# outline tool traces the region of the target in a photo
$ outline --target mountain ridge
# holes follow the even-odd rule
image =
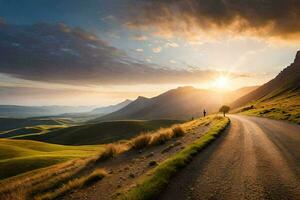
[[[265,100],[271,98],[277,95],[280,95],[280,93],[284,93],[288,91],[299,91],[300,89],[300,52],[299,50],[296,54],[295,58],[293,63],[292,63],[287,67],[282,70],[277,76],[268,82],[261,86],[255,90],[243,96],[235,101],[231,104],[231,107],[236,108],[244,105],[253,101],[260,100],[258,99]]]
[[[202,115],[204,109],[209,113],[216,112],[221,105],[225,102],[229,102],[229,99],[236,98],[238,92],[232,92],[224,93],[216,92],[211,90],[203,89],[198,89],[191,86],[184,86],[169,90],[157,96],[150,98],[140,96],[135,100],[123,108],[117,111],[101,117],[92,120],[91,122],[104,121],[118,120],[139,119],[147,120],[156,119],[188,119]],[[247,90],[251,90],[257,86],[253,86],[250,88],[246,89],[243,93]]]

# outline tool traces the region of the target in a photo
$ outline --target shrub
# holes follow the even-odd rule
[[[150,144],[151,140],[151,136],[148,134],[142,134],[136,137],[131,140],[131,144],[132,148],[136,149],[140,149],[144,148]]]
[[[172,129],[173,133],[173,137],[180,137],[184,135],[185,133],[185,132],[182,127],[178,126],[177,126]]]

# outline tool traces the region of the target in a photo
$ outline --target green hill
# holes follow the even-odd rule
[[[167,127],[173,124],[182,122],[178,120],[130,120],[128,121],[116,121],[104,122],[93,124],[87,124],[78,126],[74,126],[53,131],[44,134],[30,135],[25,135],[19,138],[34,140],[57,144],[72,145],[100,144],[113,142],[118,140],[127,139],[136,135],[142,132],[155,130],[163,127]]]
[[[41,142],[33,141],[22,140],[0,139],[0,179],[3,179],[33,170],[45,167],[72,159],[77,158],[90,156],[95,154],[102,150],[101,145],[87,146],[67,146],[51,144]]]
[[[13,129],[17,129],[27,127],[42,125],[63,125],[71,123],[73,123],[69,120],[57,118],[24,118],[26,119],[18,118],[0,118],[0,133],[7,131],[9,131]]]

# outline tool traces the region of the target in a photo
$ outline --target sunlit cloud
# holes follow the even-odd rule
[[[59,83],[81,85],[98,85],[100,84],[111,85],[151,83],[159,84],[180,83],[187,83],[202,82],[216,76],[220,73],[214,70],[200,69],[189,70],[182,68],[176,70],[160,64],[151,63],[151,60],[142,60],[132,58],[123,51],[108,45],[96,36],[83,30],[69,28],[69,31],[65,32],[65,27],[62,29],[61,25],[43,24],[37,24],[32,26],[5,25],[6,28],[0,30],[0,34],[5,35],[14,35],[14,38],[8,37],[2,38],[5,43],[0,43],[0,53],[2,57],[0,60],[0,73],[7,74],[13,77],[29,80],[55,83]],[[47,40],[47,34],[39,34],[40,30],[52,32],[52,41]],[[155,53],[160,53],[163,48],[159,46],[151,49]],[[10,45],[15,41],[20,41],[18,46]],[[138,48],[134,50],[138,52],[143,52],[143,48]],[[60,45],[52,45],[54,41]],[[34,43],[31,41],[34,36]]]
[[[174,42],[173,42],[167,42],[165,45],[165,47],[169,47],[176,48],[180,46],[176,43]]]
[[[152,51],[155,53],[160,53],[162,49],[161,47],[154,47],[156,48],[152,48]]]
[[[133,20],[129,19],[128,26],[134,28],[141,28],[144,30],[154,30],[153,33],[165,38],[171,38],[175,36],[179,36],[189,40],[199,40],[199,35],[204,34],[210,35],[214,37],[220,33],[225,33],[229,35],[245,35],[266,38],[277,38],[283,40],[300,40],[300,3],[294,0],[276,1],[272,0],[258,1],[253,1],[217,0],[213,1],[199,0],[184,0],[180,1],[174,0],[163,0],[159,1],[151,0],[143,0],[134,5],[138,7],[138,12],[132,12],[130,16]]]
[[[144,35],[136,35],[131,38],[134,40],[140,41],[144,41],[148,40],[148,37]]]

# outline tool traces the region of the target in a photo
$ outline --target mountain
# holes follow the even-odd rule
[[[111,113],[121,109],[122,108],[126,106],[132,102],[131,100],[126,99],[126,100],[122,102],[117,104],[104,107],[96,108],[90,112],[93,112],[91,113],[104,114]]]
[[[266,100],[273,97],[283,95],[284,93],[291,92],[296,92],[300,90],[300,51],[298,51],[295,58],[294,62],[289,66],[287,67],[282,71],[273,79],[250,93],[243,96],[232,103],[232,107],[235,108],[242,106],[252,101],[262,100]]]
[[[229,97],[230,97],[229,103],[230,101],[230,103],[247,94],[255,90],[261,86],[245,86],[247,87],[243,87],[238,89],[231,92],[230,93]]]
[[[282,71],[273,79],[255,90],[244,96],[238,99],[231,104],[231,107],[234,108],[234,112],[238,112],[243,114],[266,117],[281,120],[286,120],[291,122],[300,124],[300,58],[300,51],[298,51],[295,59],[293,63]]]
[[[199,89],[187,86],[188,87],[179,87],[179,88],[170,90],[158,96],[151,98],[139,97],[134,101],[125,107],[117,111],[96,119],[92,121],[108,121],[113,120],[136,119],[186,119],[194,117],[201,115],[204,108],[209,112],[215,112],[222,103],[223,99],[219,93],[207,90]]]
[[[8,105],[0,105],[0,117],[10,117],[17,118],[38,117],[43,116],[58,115],[73,112],[85,112],[90,111],[96,107],[90,106],[28,106]]]

